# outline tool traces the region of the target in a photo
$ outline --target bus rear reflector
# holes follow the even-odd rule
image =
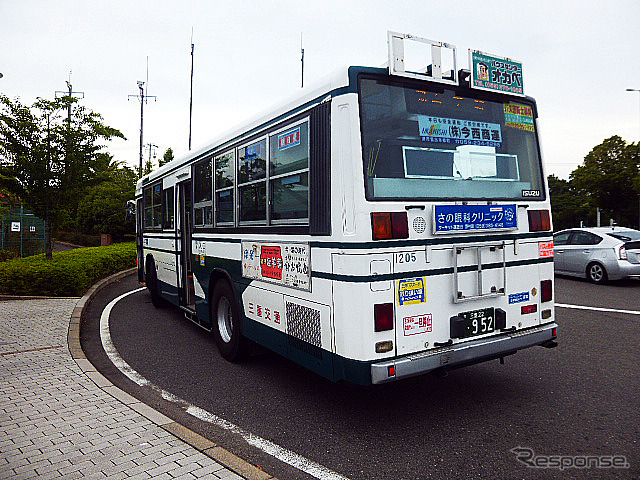
[[[385,353],[390,351],[393,350],[393,342],[391,341],[384,341],[380,342],[375,343],[375,349],[376,353]]]
[[[379,212],[371,214],[372,221],[373,237],[374,240],[396,239],[404,239],[409,238],[407,212]]]
[[[545,280],[541,281],[541,302],[547,302],[552,300],[553,296],[552,281],[550,280]]]
[[[387,303],[383,304],[374,304],[374,326],[375,332],[378,332],[392,330],[394,325],[393,316],[393,303]]]
[[[521,313],[524,314],[528,314],[537,312],[537,304],[529,304],[531,305],[526,305],[521,307]]]
[[[550,214],[548,210],[529,210],[528,213],[529,224],[529,228],[530,232],[541,231],[547,231],[551,230]]]

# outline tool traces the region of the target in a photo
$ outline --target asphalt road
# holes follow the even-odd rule
[[[554,349],[532,348],[506,358],[504,366],[495,361],[453,371],[445,378],[426,375],[390,384],[366,388],[334,384],[272,353],[258,353],[240,365],[227,363],[219,357],[211,336],[186,320],[177,308],[154,309],[146,290],[126,297],[115,306],[111,315],[111,337],[122,358],[150,382],[187,402],[165,401],[157,390],[133,384],[111,364],[100,347],[97,325],[102,308],[115,296],[138,287],[133,275],[102,292],[92,304],[81,335],[87,356],[113,383],[283,480],[313,478],[249,445],[237,434],[201,421],[184,412],[186,403],[196,406],[352,480],[470,478],[486,479],[607,478],[640,479],[640,315],[558,308],[559,347]],[[597,287],[581,280],[556,277],[556,302],[625,310],[640,310],[640,281],[635,280]],[[511,450],[517,447],[532,449],[537,456],[625,456],[630,468],[607,469],[587,468],[531,468],[518,461]]]

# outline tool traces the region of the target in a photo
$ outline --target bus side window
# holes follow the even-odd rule
[[[215,166],[215,207],[216,211],[215,216],[215,221],[216,225],[233,225],[235,217],[234,202],[235,165],[234,158],[235,160],[234,150],[232,150],[214,158]]]
[[[266,140],[263,139],[259,141],[238,149],[238,198],[240,215],[239,222],[258,222],[262,223],[266,222],[267,217],[266,200]]]
[[[211,226],[213,223],[212,186],[212,161],[210,157],[198,163],[193,167],[194,187],[194,226]]]
[[[306,121],[270,136],[270,177],[271,219],[277,223],[303,221],[308,220],[309,216],[309,131],[308,122]]]
[[[174,187],[169,187],[163,191],[162,203],[163,219],[163,229],[174,229]]]
[[[154,229],[161,228],[162,224],[162,187],[161,182],[144,189],[143,197],[144,201],[144,229]]]

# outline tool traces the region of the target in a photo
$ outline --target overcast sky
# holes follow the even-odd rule
[[[158,157],[170,146],[178,157],[188,151],[190,57],[192,27],[195,46],[195,58],[192,148],[197,148],[229,128],[297,92],[300,86],[300,37],[303,32],[305,55],[305,86],[342,65],[381,66],[387,59],[387,30],[407,33],[457,45],[459,67],[467,68],[469,47],[523,62],[525,93],[537,99],[540,118],[542,147],[549,172],[565,179],[593,147],[614,134],[630,142],[640,140],[640,92],[626,92],[627,88],[640,89],[640,1],[576,1],[451,1],[349,1],[252,1],[246,0],[170,2],[166,0],[144,1],[70,1],[0,0],[0,92],[30,105],[38,97],[52,98],[56,90],[63,91],[70,77],[74,92],[85,92],[82,104],[104,116],[105,123],[122,131],[128,140],[112,141],[108,149],[116,159],[135,167],[138,163],[140,118],[140,102],[127,96],[138,94],[137,80],[146,81],[148,56],[148,95],[158,96],[145,105],[144,142],[158,145]]]

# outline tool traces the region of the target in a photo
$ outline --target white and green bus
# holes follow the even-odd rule
[[[553,250],[549,195],[539,146],[536,101],[522,94],[521,64],[508,59],[470,50],[471,71],[456,69],[455,46],[390,32],[388,68],[351,66],[335,74],[321,88],[301,90],[298,96],[183,158],[174,160],[139,181],[137,187],[138,276],[147,286],[155,306],[166,302],[181,308],[189,319],[212,332],[221,355],[229,361],[239,361],[253,341],[334,381],[375,384],[504,357],[531,346],[555,347],[556,329],[553,295]],[[433,61],[423,72],[405,71],[403,45],[409,39],[431,47]],[[441,52],[453,52],[453,70],[445,72],[441,66]]]

